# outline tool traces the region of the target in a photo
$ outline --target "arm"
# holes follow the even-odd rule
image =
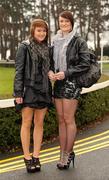
[[[77,43],[78,49],[77,47],[78,51],[77,49],[78,52],[77,52],[78,57],[77,61],[78,61],[77,65],[73,65],[66,70],[68,71],[65,71],[65,77],[69,77],[72,76],[74,77],[79,76],[88,71],[90,67],[90,56],[89,56],[87,44],[85,40],[81,40],[80,42],[80,38],[78,42],[77,41],[78,45]]]
[[[54,75],[54,66],[53,53],[53,46],[52,46],[50,47],[49,48],[50,61],[50,66],[48,74],[50,80],[55,80]]]
[[[16,55],[15,64],[15,71],[14,86],[14,97],[21,97],[19,98],[23,97],[24,87],[24,70],[25,66],[26,50],[26,46],[22,44],[19,46],[19,48]]]
[[[54,66],[53,53],[53,46],[51,46],[50,48],[49,46],[49,50],[50,62],[50,70],[54,72]]]

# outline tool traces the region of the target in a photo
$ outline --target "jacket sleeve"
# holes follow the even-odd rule
[[[53,53],[53,46],[50,46],[49,49],[50,61],[50,71],[51,69],[54,73],[54,66]]]
[[[88,47],[86,41],[82,39],[83,40],[79,41],[77,45],[78,45],[77,50],[78,63],[75,65],[73,65],[66,70],[65,73],[65,77],[69,77],[73,76],[74,77],[79,76],[88,71],[90,67],[90,57]]]
[[[15,71],[14,86],[14,91],[13,96],[16,97],[23,97],[24,87],[24,71],[25,67],[26,51],[26,46],[24,44],[20,44],[20,45],[17,52],[15,62]]]

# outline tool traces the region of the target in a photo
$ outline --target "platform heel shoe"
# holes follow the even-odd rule
[[[61,170],[64,169],[64,152],[60,152],[60,159],[58,163],[57,164],[57,168]]]
[[[70,153],[64,152],[64,169],[69,169],[70,165],[70,160],[69,159]]]
[[[36,172],[35,165],[34,167],[33,160],[32,159],[28,160],[24,158],[24,162],[26,167],[26,169],[28,173],[32,173]]]
[[[61,152],[60,156],[60,160],[57,164],[58,169],[62,170],[70,168],[69,167],[69,154],[65,152]]]
[[[68,162],[69,166],[72,161],[73,167],[74,169],[74,166],[75,154],[76,153],[72,152],[69,154]]]
[[[41,166],[39,158],[33,157],[32,155],[33,163],[35,167],[36,172],[41,171]]]

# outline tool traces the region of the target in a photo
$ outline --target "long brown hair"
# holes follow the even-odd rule
[[[67,19],[71,22],[72,26],[72,30],[74,26],[74,19],[72,13],[69,11],[62,11],[59,15],[59,17],[62,17]]]
[[[30,38],[34,38],[34,32],[36,27],[42,27],[46,29],[46,34],[47,32],[45,39],[44,38],[43,42],[47,43],[48,39],[48,26],[47,22],[42,19],[35,19],[31,22],[30,29]]]

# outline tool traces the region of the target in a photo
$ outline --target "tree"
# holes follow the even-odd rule
[[[15,58],[16,50],[18,46],[18,44],[21,40],[27,36],[27,33],[28,29],[24,26],[28,25],[27,19],[25,18],[24,14],[32,9],[32,5],[26,0],[18,0],[20,1],[14,0],[6,0],[4,1],[0,0],[0,19],[2,19],[1,25],[1,29],[0,33],[1,33],[0,39],[1,47],[1,58],[6,59],[7,50],[9,49],[10,51],[10,58],[13,59]],[[26,32],[25,30],[26,28]]]
[[[10,58],[14,60],[16,52],[19,42],[20,42],[28,36],[29,30],[29,25],[31,20],[35,18],[42,18],[48,22],[50,30],[49,39],[50,42],[51,40],[51,33],[56,33],[58,29],[58,19],[59,13],[63,11],[64,10],[70,10],[73,14],[76,27],[79,33],[88,41],[89,37],[93,35],[94,49],[97,51],[101,50],[100,49],[100,34],[102,34],[104,30],[105,31],[109,30],[109,0],[76,0],[39,0],[41,1],[33,0],[29,0],[31,1],[25,0],[4,0],[0,0],[0,20],[1,18],[0,25],[0,48],[1,58],[6,59],[7,50],[10,50]]]

